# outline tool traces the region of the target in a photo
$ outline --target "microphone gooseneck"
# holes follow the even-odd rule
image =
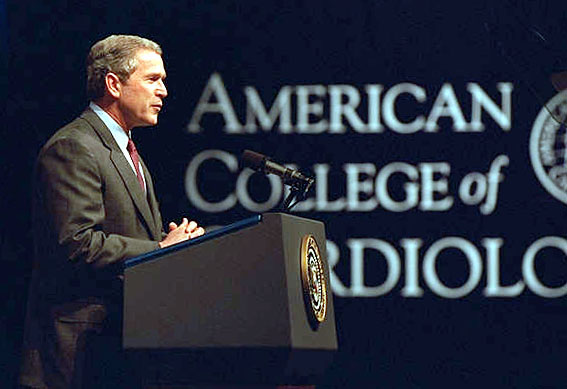
[[[273,174],[282,178],[283,183],[301,190],[307,190],[314,183],[314,179],[306,176],[296,170],[284,166],[270,160],[270,158],[262,154],[249,150],[245,150],[242,155],[241,161],[242,167],[248,167],[256,171],[262,172],[266,174]]]
[[[242,153],[241,162],[241,166],[250,168],[265,174],[271,174],[279,176],[284,184],[290,186],[291,190],[288,196],[283,202],[281,206],[282,210],[288,211],[300,201],[304,198],[307,193],[314,182],[314,178],[306,176],[297,170],[292,169],[274,162],[267,156],[250,150],[246,150]],[[297,200],[292,204],[293,199]]]

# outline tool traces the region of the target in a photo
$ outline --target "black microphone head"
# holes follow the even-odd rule
[[[264,168],[266,160],[268,160],[268,157],[262,154],[249,150],[244,150],[241,157],[241,167],[248,167],[256,171],[261,170]]]

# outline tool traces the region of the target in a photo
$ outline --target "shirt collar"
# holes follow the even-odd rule
[[[123,153],[127,153],[127,148],[129,136],[119,124],[105,111],[99,106],[93,102],[90,102],[89,106],[97,115],[103,122],[110,131],[113,137],[119,146]]]

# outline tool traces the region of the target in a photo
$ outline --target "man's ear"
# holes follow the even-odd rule
[[[108,72],[105,77],[105,82],[107,91],[109,95],[115,98],[119,98],[121,94],[122,86],[119,77],[115,74],[111,72]]]

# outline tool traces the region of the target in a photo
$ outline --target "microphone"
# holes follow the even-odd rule
[[[305,176],[300,172],[276,163],[270,160],[270,158],[262,154],[249,150],[245,150],[242,155],[241,160],[241,165],[266,174],[273,174],[282,178],[283,183],[292,187],[306,192],[314,182],[313,178]]]

